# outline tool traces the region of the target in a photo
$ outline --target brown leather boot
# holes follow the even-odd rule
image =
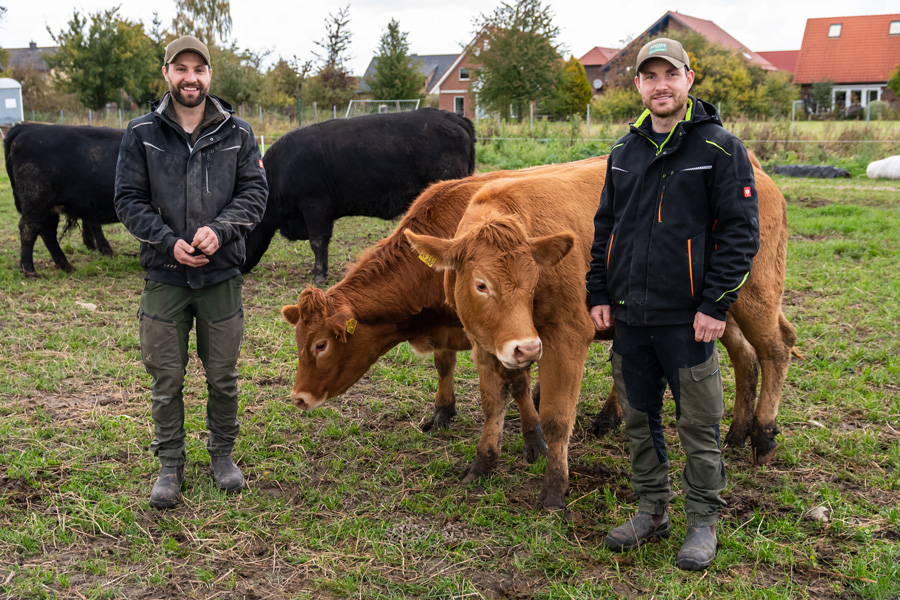
[[[155,508],[160,509],[165,509],[174,507],[178,503],[182,484],[184,477],[184,465],[177,466],[161,466],[158,478],[152,489],[150,497],[150,505]]]

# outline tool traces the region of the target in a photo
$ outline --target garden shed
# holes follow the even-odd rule
[[[16,80],[9,78],[0,78],[0,124],[10,124],[20,122],[24,120],[21,86]]]

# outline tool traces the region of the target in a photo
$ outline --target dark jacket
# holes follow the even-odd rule
[[[146,279],[197,289],[215,284],[240,274],[245,257],[245,236],[261,219],[264,213],[268,191],[258,146],[249,123],[233,116],[230,104],[209,94],[206,104],[219,113],[210,125],[202,125],[202,133],[194,144],[178,123],[168,116],[167,106],[171,99],[168,93],[151,106],[151,112],[130,122],[122,142],[116,169],[115,204],[117,215],[126,227],[140,242],[140,262],[146,272]],[[197,230],[208,225],[217,235],[220,247],[203,267],[191,268],[177,262],[174,257],[174,244],[179,237],[190,244]]]
[[[741,140],[723,128],[713,106],[689,96],[687,114],[660,146],[652,141],[650,111],[646,111],[612,149],[607,164],[607,175],[596,217],[591,267],[586,281],[589,306],[611,304],[613,318],[634,326],[670,325],[692,323],[698,311],[722,321],[747,277],[759,245],[758,202],[752,166]]]

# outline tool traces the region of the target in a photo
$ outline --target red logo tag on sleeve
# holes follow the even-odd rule
[[[743,189],[744,197],[749,199],[752,195],[751,187],[749,186],[748,186]]]
[[[258,162],[259,165],[259,168],[264,168],[263,162],[260,158]],[[747,194],[747,190],[749,190],[749,188],[746,188],[745,191],[745,195]]]

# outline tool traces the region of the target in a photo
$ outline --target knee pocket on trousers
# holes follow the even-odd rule
[[[148,371],[161,370],[181,370],[186,366],[182,363],[177,326],[175,322],[150,315],[140,310],[139,315],[139,329],[142,360]]]
[[[680,421],[691,424],[704,425],[714,425],[720,422],[724,413],[723,393],[718,354],[715,350],[707,360],[696,366],[679,369],[680,405]]]
[[[209,336],[209,357],[210,367],[226,367],[235,365],[240,353],[244,329],[244,316],[242,307],[235,314],[220,320],[210,322],[208,326]]]

